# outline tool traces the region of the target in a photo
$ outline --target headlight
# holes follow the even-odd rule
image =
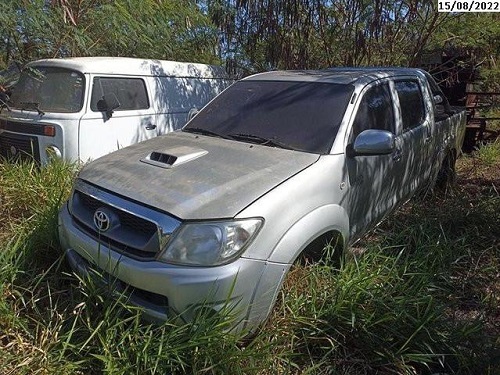
[[[47,158],[50,159],[60,159],[62,158],[62,154],[60,150],[55,146],[53,145],[49,145],[51,146],[47,146],[45,150]]]
[[[213,266],[227,263],[238,256],[250,243],[257,233],[261,226],[263,221],[262,219],[245,219],[245,220],[222,222],[188,223],[183,225],[166,248],[160,255],[158,259],[163,262],[203,266]]]

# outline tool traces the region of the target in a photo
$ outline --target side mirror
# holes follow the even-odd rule
[[[433,96],[433,101],[434,99],[435,104],[439,104],[443,103],[443,99],[441,95],[438,94]]]
[[[110,118],[112,115],[114,110],[120,106],[118,99],[114,93],[110,93],[105,95],[97,102],[97,109],[100,111],[105,112],[107,117]]]
[[[382,130],[369,129],[362,132],[357,136],[354,142],[353,148],[354,156],[359,155],[378,155],[391,154],[395,149],[395,138],[394,134],[388,131]]]

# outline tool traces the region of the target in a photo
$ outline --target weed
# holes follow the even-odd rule
[[[141,313],[124,295],[109,299],[109,289],[99,276],[83,279],[72,273],[65,261],[57,240],[57,212],[68,196],[76,167],[61,163],[38,169],[31,165],[0,164],[0,283],[0,374],[163,374],[167,373],[230,374],[412,374],[417,373],[498,374],[500,353],[499,305],[500,297],[500,250],[499,246],[500,208],[498,156],[483,156],[479,153],[459,161],[457,188],[444,197],[427,195],[410,202],[356,245],[359,250],[346,254],[339,269],[328,261],[295,266],[289,275],[267,324],[251,341],[242,341],[242,337],[227,331],[233,319],[230,307],[219,314],[201,312],[193,323],[181,324],[173,320],[158,324],[145,322]]]
[[[479,148],[478,153],[478,158],[480,159],[481,163],[487,166],[493,166],[500,162],[500,141],[497,141],[483,145]]]

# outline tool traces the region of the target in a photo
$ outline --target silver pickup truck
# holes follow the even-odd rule
[[[94,161],[81,170],[70,199],[59,213],[60,241],[73,268],[84,275],[94,268],[113,281],[113,287],[129,296],[131,302],[144,308],[145,314],[155,320],[177,316],[189,322],[200,308],[218,310],[228,302],[236,304],[238,329],[253,331],[268,316],[287,272],[299,257],[320,255],[326,244],[332,244],[339,253],[416,192],[452,177],[455,160],[462,144],[465,128],[465,113],[450,107],[430,76],[421,70],[392,68],[345,68],[319,71],[281,71],[258,74],[245,78],[224,91],[197,114],[182,130],[128,147]]]

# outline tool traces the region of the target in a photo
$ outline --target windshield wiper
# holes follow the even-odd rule
[[[0,112],[5,108],[10,112],[12,111],[10,107],[7,103],[8,99],[4,100],[3,98],[0,98]]]
[[[18,103],[21,105],[21,110],[31,109],[30,108],[30,107],[34,109],[38,112],[39,115],[44,115],[45,113],[39,107],[40,103],[36,102],[22,102]]]
[[[230,134],[227,136],[235,140],[248,141],[246,142],[254,143],[267,146],[276,147],[293,150],[294,148],[287,145],[279,141],[272,138],[268,138],[256,135],[250,134],[236,133],[238,134]]]
[[[194,127],[190,127],[188,128],[184,128],[183,131],[193,133],[204,135],[217,137],[227,139],[231,139],[231,137],[203,128]]]

